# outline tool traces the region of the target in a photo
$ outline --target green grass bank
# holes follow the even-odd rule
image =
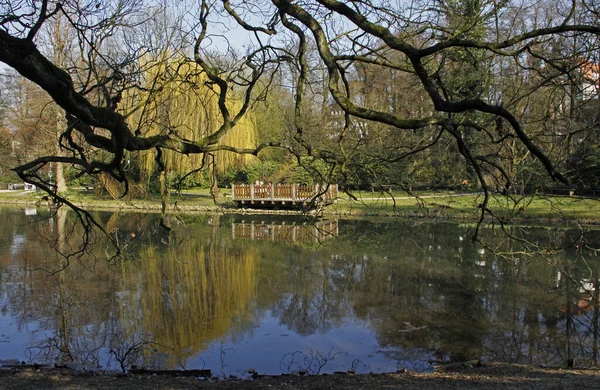
[[[481,216],[481,208],[485,197],[478,193],[460,193],[437,191],[428,191],[409,194],[402,192],[381,193],[371,192],[362,192],[342,193],[336,203],[323,208],[318,211],[325,216],[376,216],[435,219],[456,219],[476,222]],[[595,225],[600,224],[600,199],[576,196],[536,195],[514,196],[490,195],[487,207],[498,220],[509,222],[538,222],[542,223],[567,222]],[[167,200],[166,209],[170,212],[264,213],[287,214],[303,213],[301,211],[236,208],[231,201],[229,192],[225,189],[218,194],[215,202],[207,190],[192,190],[170,195]],[[86,209],[107,210],[161,211],[161,197],[153,195],[146,199],[126,199],[114,200],[105,195],[98,197],[90,191],[80,190],[72,190],[65,196],[75,204]],[[27,206],[47,206],[48,202],[42,192],[26,191],[1,191],[0,196],[0,204]],[[492,220],[491,215],[486,215],[486,219]]]

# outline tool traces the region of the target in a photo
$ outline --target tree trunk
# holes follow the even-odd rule
[[[65,114],[63,110],[59,107],[57,107],[56,116],[56,154],[61,157],[62,153],[59,143],[60,136],[66,128],[66,123]],[[63,164],[59,162],[55,162],[53,168],[55,172],[56,188],[57,193],[62,193],[66,192],[67,188],[66,182],[64,174]]]
[[[57,193],[64,193],[67,189],[66,181],[64,175],[63,164],[58,162],[53,165],[55,165],[56,181],[56,185]]]

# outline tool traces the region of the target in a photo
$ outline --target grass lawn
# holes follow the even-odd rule
[[[341,195],[342,199],[330,207],[339,213],[364,214],[394,213],[410,215],[410,213],[434,217],[439,216],[465,218],[478,218],[480,214],[480,207],[485,197],[481,194],[462,194],[443,192],[430,192],[418,193],[415,197],[409,196],[405,193],[375,194],[368,192],[352,193],[357,199],[352,199],[346,194]],[[593,199],[574,196],[542,196],[534,195],[510,197],[498,195],[493,195],[489,198],[487,207],[496,215],[507,219],[511,218],[528,219],[578,219],[588,223],[600,223],[600,199]]]
[[[479,206],[485,198],[480,194],[462,194],[445,191],[433,191],[415,192],[413,197],[404,192],[381,193],[366,191],[351,192],[356,199],[352,199],[348,194],[341,193],[338,202],[323,209],[326,214],[352,215],[389,215],[470,219],[477,219],[480,214]],[[579,220],[586,223],[600,223],[600,199],[592,199],[573,196],[540,196],[534,195],[511,197],[492,195],[489,199],[488,208],[498,216],[506,219],[515,218],[522,220]],[[73,190],[67,194],[68,199],[84,207],[102,209],[113,209],[117,208],[149,210],[160,209],[160,197],[154,194],[147,199],[125,200],[114,200],[106,195],[98,198],[91,191]],[[172,194],[167,201],[170,209],[176,208],[190,211],[219,210],[211,198],[208,189],[184,190],[181,195]],[[0,202],[7,204],[13,203],[20,204],[39,202],[44,204],[41,200],[44,193],[27,191],[2,191],[0,195]],[[231,206],[229,189],[225,188],[220,190],[217,200],[220,205]]]

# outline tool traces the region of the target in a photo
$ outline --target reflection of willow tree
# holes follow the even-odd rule
[[[118,264],[120,272],[113,272],[105,263],[79,259],[60,272],[51,275],[39,269],[56,269],[63,261],[40,237],[36,231],[39,225],[8,224],[2,231],[4,236],[22,236],[26,240],[31,260],[26,267],[5,267],[0,278],[11,282],[0,285],[0,294],[5,297],[6,311],[18,316],[17,321],[25,328],[30,321],[36,321],[41,331],[48,332],[49,337],[34,341],[32,352],[34,361],[95,364],[107,348],[122,348],[117,343],[127,343],[136,340],[146,342],[169,355],[167,365],[174,367],[203,348],[205,344],[227,336],[235,337],[247,331],[254,320],[251,305],[256,292],[257,253],[254,247],[235,245],[228,235],[221,237],[211,228],[206,226],[206,217],[196,218],[191,226],[186,226],[185,232],[207,238],[202,240],[187,239],[179,244],[165,245],[180,242],[175,237],[176,231],[169,235],[161,230],[154,232],[147,230],[148,226],[156,226],[156,215],[130,213],[124,214],[97,213],[96,218],[116,227],[110,234],[119,235],[119,241],[142,261],[125,260]],[[77,239],[77,231],[69,233],[73,222],[73,214],[58,214],[50,230],[43,233],[49,238],[60,239],[61,245],[69,245],[63,239],[70,234]],[[101,258],[105,242],[98,241],[96,258]],[[142,356],[147,364],[161,357],[154,356]],[[145,349],[139,353],[145,354],[150,351]],[[6,258],[6,265],[10,264],[10,258]]]
[[[164,348],[171,358],[167,365],[172,367],[198,352],[214,340],[228,336],[234,337],[247,331],[254,320],[251,304],[255,297],[257,264],[257,252],[251,248],[233,248],[229,245],[221,245],[216,241],[185,240],[178,246],[170,247],[163,253],[155,246],[149,245],[140,251],[142,265],[130,266],[125,265],[123,269],[124,282],[131,293],[123,314],[123,326],[137,326],[137,310],[143,311],[143,318],[140,323],[159,349]],[[144,272],[138,272],[141,266]]]
[[[55,349],[66,351],[53,357],[83,356],[101,346],[114,347],[112,334],[143,335],[171,359],[166,363],[174,367],[216,339],[243,334],[255,322],[254,311],[271,310],[283,325],[303,335],[329,331],[356,318],[374,331],[383,350],[391,358],[412,360],[489,358],[523,363],[564,364],[570,357],[596,363],[599,352],[598,278],[600,263],[581,250],[546,254],[544,258],[526,256],[515,240],[498,244],[496,250],[511,254],[504,258],[481,252],[465,238],[468,227],[451,224],[376,223],[368,221],[340,222],[340,240],[329,240],[320,248],[261,241],[232,241],[228,217],[182,216],[185,227],[177,226],[170,232],[148,231],[147,226],[155,226],[156,215],[127,213],[123,215],[97,214],[137,259],[120,262],[119,272],[111,272],[103,262],[88,264],[75,261],[58,275],[31,270],[57,263],[56,252],[45,252],[33,225],[22,224],[26,217],[19,213],[20,220],[0,227],[0,242],[5,242],[6,255],[0,257],[0,294],[7,311],[22,328],[35,321],[40,339],[50,334]],[[534,241],[568,244],[577,232],[560,229],[530,229],[511,227],[510,233]],[[28,267],[16,267],[9,248],[18,242],[27,243]],[[61,220],[55,215],[52,234],[62,236],[57,225],[73,223],[73,214]],[[587,245],[598,247],[598,238],[589,234]],[[482,230],[488,243],[492,241],[492,231]],[[183,235],[202,238],[181,241]],[[104,246],[99,244],[96,255],[99,259]],[[143,356],[152,360],[161,356]]]

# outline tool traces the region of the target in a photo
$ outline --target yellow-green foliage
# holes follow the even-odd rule
[[[135,334],[140,331],[138,325],[151,335],[151,339],[158,350],[164,349],[169,355],[168,368],[176,368],[178,357],[182,361],[206,348],[207,344],[217,339],[235,335],[248,329],[252,321],[251,304],[255,299],[258,252],[252,248],[246,248],[240,251],[227,247],[223,250],[216,241],[206,245],[205,241],[185,240],[181,245],[162,253],[150,244],[142,251],[143,258],[139,266],[145,271],[140,273],[138,267],[123,268],[123,281],[127,289],[133,293],[128,296],[130,300],[122,309],[121,318],[122,324],[128,328],[127,333]],[[140,324],[137,319],[140,315],[136,309],[143,312],[143,320]],[[134,311],[126,312],[127,308]]]
[[[188,62],[176,62],[172,61],[149,61],[145,67],[148,71],[144,75],[143,83],[148,90],[131,92],[125,97],[123,107],[133,113],[128,118],[129,125],[145,136],[164,134],[172,131],[181,138],[201,144],[205,138],[216,131],[223,122],[218,106],[218,96],[207,82],[207,77],[196,64]],[[257,131],[254,118],[249,113],[221,139],[220,144],[241,148],[253,148],[257,142]],[[203,154],[191,155],[187,156],[173,151],[165,151],[163,159],[169,172],[186,173],[201,166]],[[253,161],[254,156],[223,151],[215,152],[215,165],[218,172],[223,172],[233,166],[243,166]],[[142,171],[149,175],[155,170],[155,150],[140,152],[139,164]],[[232,114],[236,114],[243,103],[231,95],[227,105]]]

